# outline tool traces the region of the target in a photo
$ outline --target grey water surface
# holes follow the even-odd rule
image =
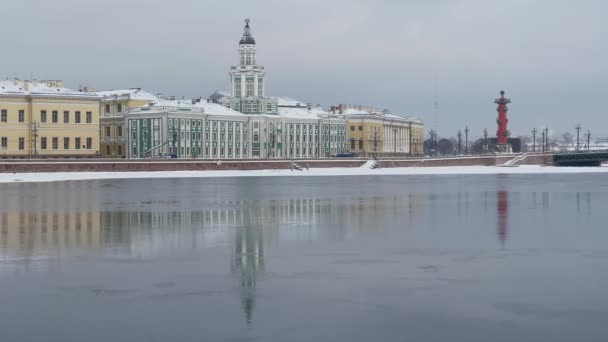
[[[0,185],[0,341],[604,341],[608,340],[608,174],[557,175],[393,176],[110,180]]]

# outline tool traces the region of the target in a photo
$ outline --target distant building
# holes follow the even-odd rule
[[[102,97],[100,111],[101,115],[100,122],[100,152],[103,157],[110,158],[125,158],[126,154],[126,146],[127,142],[124,127],[124,114],[128,112],[129,108],[137,108],[146,106],[153,102],[158,101],[158,97],[152,94],[138,88],[130,88],[132,89],[104,91],[94,93]]]
[[[14,158],[83,157],[93,157],[99,155],[99,109],[100,99],[97,95],[65,88],[62,81],[32,81],[15,79],[0,82],[0,158]]]
[[[413,118],[408,118],[393,114],[388,111],[367,106],[349,105],[342,104],[332,107],[332,111],[347,116],[347,150],[363,157],[375,156],[380,157],[394,157],[419,156],[423,154],[423,144],[424,126],[421,120]]]

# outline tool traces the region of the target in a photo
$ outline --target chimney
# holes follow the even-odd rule
[[[64,88],[64,82],[61,80],[57,80],[56,83],[56,87],[59,88]]]
[[[19,85],[19,78],[15,77],[13,81],[14,81],[14,85],[16,86]]]
[[[24,80],[24,90],[29,91],[30,87],[30,81],[28,80]]]
[[[311,110],[312,109],[312,105],[313,104],[309,103],[307,105],[307,110]]]

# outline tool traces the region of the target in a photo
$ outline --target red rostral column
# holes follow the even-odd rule
[[[508,126],[508,120],[507,115],[508,109],[507,104],[511,103],[511,100],[504,97],[505,91],[500,91],[501,98],[495,100],[495,102],[498,106],[497,110],[498,114],[497,125],[498,123],[497,140],[497,145],[502,151],[506,151],[508,148],[508,139],[509,135]]]

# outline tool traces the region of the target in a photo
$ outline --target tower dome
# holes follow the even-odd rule
[[[249,22],[250,24],[250,19],[247,18],[245,21],[246,25],[245,25],[243,37],[241,39],[239,44],[242,45],[255,45],[256,43],[254,38],[252,37]]]

